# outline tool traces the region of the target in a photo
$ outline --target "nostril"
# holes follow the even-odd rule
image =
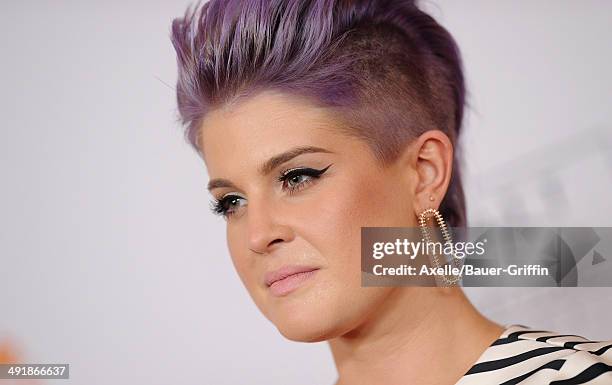
[[[270,245],[271,245],[277,242],[282,242],[283,240],[279,238],[277,239],[276,239],[271,242],[270,241]]]

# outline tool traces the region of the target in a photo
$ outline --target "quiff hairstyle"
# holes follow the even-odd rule
[[[459,156],[457,141],[461,128],[465,99],[465,90],[461,56],[458,47],[448,31],[410,0],[211,0],[204,3],[198,2],[187,8],[184,16],[173,20],[170,39],[177,53],[178,73],[176,91],[179,121],[185,128],[185,138],[202,157],[198,131],[203,118],[211,109],[231,104],[264,90],[272,90],[306,98],[314,104],[333,110],[340,131],[365,140],[381,167],[395,161],[406,144],[427,130],[438,129],[448,135],[455,148],[450,186],[440,206],[440,212],[451,226],[466,226],[465,201],[458,164]]]

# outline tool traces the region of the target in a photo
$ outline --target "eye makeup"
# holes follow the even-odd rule
[[[318,169],[302,167],[293,168],[282,171],[276,179],[281,185],[283,190],[292,195],[314,183],[333,165],[330,164],[322,169]],[[234,214],[237,209],[240,200],[245,200],[244,197],[234,194],[228,194],[219,199],[214,199],[209,206],[213,214],[227,218]]]

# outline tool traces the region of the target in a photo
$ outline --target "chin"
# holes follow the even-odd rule
[[[281,299],[277,299],[273,305],[267,309],[268,318],[276,327],[281,334],[289,340],[300,342],[320,342],[335,337],[340,329],[342,316],[342,308],[334,304],[335,301],[329,299],[330,291],[325,296],[321,291],[313,290],[307,290],[303,293],[293,293],[288,296]]]
[[[270,319],[282,335],[289,340],[300,342],[319,342],[329,340],[348,332],[360,322],[367,312],[357,301],[350,303],[342,301],[321,302],[320,297],[314,296],[318,299],[308,298],[295,298],[295,301],[288,301],[281,304],[277,304]]]
[[[260,308],[266,316],[276,327],[281,334],[289,340],[300,342],[319,342],[335,338],[349,332],[363,321],[366,317],[384,298],[389,288],[370,288],[364,291],[361,287],[352,288],[352,282],[344,282],[337,279],[319,279],[282,297],[273,297],[266,293],[267,299],[258,302],[264,306]]]
[[[337,336],[335,332],[338,328],[332,320],[327,318],[320,313],[316,314],[312,313],[311,315],[303,314],[290,314],[285,315],[279,319],[275,320],[275,325],[280,333],[287,339],[296,342],[321,342]]]

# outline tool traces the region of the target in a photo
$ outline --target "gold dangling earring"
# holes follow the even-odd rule
[[[434,216],[438,224],[444,240],[444,244],[449,244],[453,245],[452,238],[445,222],[442,216],[438,210],[434,208],[428,208],[419,214],[418,222],[423,236],[423,240],[426,244],[433,241],[432,240],[431,236],[427,230],[427,219]],[[461,278],[461,274],[457,275],[451,274],[453,278],[449,278],[445,275],[442,275],[442,279],[446,284],[451,285],[456,284]],[[455,256],[454,246],[452,249],[453,262],[452,264],[454,268],[461,269],[459,262],[462,259]],[[435,252],[432,255],[434,265],[437,269],[441,267],[439,259]],[[433,200],[432,195],[429,200]]]

